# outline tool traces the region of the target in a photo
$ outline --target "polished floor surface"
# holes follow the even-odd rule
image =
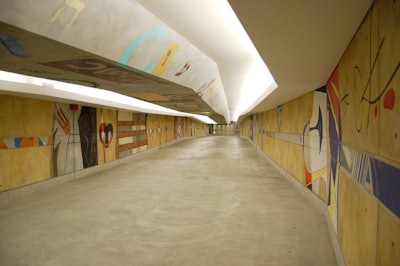
[[[118,166],[93,175],[30,195],[15,201],[0,210],[0,265],[210,265],[337,265],[324,216],[313,208],[266,160],[247,139],[235,137],[211,136],[194,139],[186,139],[161,148],[144,152]]]

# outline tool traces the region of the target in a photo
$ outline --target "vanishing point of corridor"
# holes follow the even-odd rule
[[[266,160],[247,139],[227,136],[210,136],[201,138],[186,139],[155,149],[140,153],[120,165],[90,176],[30,195],[15,201],[0,210],[0,265],[199,265],[337,265],[324,216],[313,208]]]

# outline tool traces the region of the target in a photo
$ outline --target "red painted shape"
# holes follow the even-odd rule
[[[100,128],[101,136],[101,140],[103,147],[105,144],[105,124],[103,123],[101,123]]]
[[[176,73],[175,76],[179,76],[181,75],[189,69],[191,65],[188,63],[186,63],[179,72]]]
[[[0,149],[7,149],[7,146],[6,145],[0,137]]]
[[[374,116],[377,117],[378,111],[378,107],[376,104],[374,111]]]
[[[384,108],[386,109],[393,110],[395,103],[395,92],[393,88],[390,88],[386,93],[384,99]]]
[[[74,111],[79,109],[79,106],[76,104],[70,104],[70,109]]]
[[[312,176],[311,172],[307,169],[306,163],[304,161],[305,175],[305,179],[306,179],[305,181],[306,185],[310,184],[312,181]]]

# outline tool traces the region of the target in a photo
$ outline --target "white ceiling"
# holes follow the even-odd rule
[[[340,59],[371,4],[373,0],[307,0],[303,1],[295,0],[264,0],[229,0],[229,2],[273,76],[279,87],[250,111],[253,113],[268,110],[324,85]],[[255,58],[254,51],[241,49],[242,44],[249,46],[248,39],[235,37],[234,29],[241,28],[239,24],[225,25],[222,19],[226,14],[217,13],[216,7],[226,4],[226,0],[138,0],[142,5],[215,61],[218,65],[221,77],[228,101],[230,112],[235,109],[241,97],[240,91],[246,77],[245,73]]]

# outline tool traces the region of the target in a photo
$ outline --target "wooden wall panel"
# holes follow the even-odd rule
[[[0,120],[1,124],[0,129],[0,138],[13,137],[47,136],[51,136],[52,124],[51,118],[52,116],[52,103],[48,101],[39,100],[13,96],[4,95],[0,95]]]
[[[377,238],[376,231],[377,227],[378,205],[376,199],[372,196],[365,192],[364,188],[350,177],[345,171],[341,170],[339,174],[338,203],[338,239],[347,265],[376,265],[376,256]]]
[[[383,0],[377,3],[379,15],[379,41],[383,42],[381,50],[379,52],[379,77],[378,82],[379,92],[383,94],[377,105],[379,120],[379,155],[389,160],[393,163],[397,163],[400,169],[400,125],[399,121],[400,113],[400,63],[400,5],[397,1]]]
[[[382,204],[378,204],[378,214],[377,245],[377,261],[376,265],[397,265],[400,261],[400,219],[392,214]]]
[[[271,132],[275,132],[279,131],[278,126],[279,125],[278,118],[278,108],[275,108],[271,110],[266,112],[265,113],[265,130]]]
[[[0,180],[0,191],[4,191],[10,189],[15,188],[47,179],[51,177],[50,172],[51,167],[52,115],[52,102],[13,96],[0,95],[0,167],[1,171]]]
[[[157,115],[152,114],[148,114],[146,118],[146,126],[148,141],[148,148],[152,148],[160,145],[160,140],[158,123],[157,119]]]
[[[370,153],[378,154],[378,144],[379,121],[375,115],[375,105],[368,102],[371,99],[379,95],[378,78],[378,69],[371,72],[371,68],[375,57],[378,51],[376,45],[380,46],[377,36],[377,11],[375,6],[366,17],[347,49],[339,65],[339,85],[338,92],[341,103],[340,108],[342,123],[343,144],[353,146],[359,149],[368,149]]]
[[[171,116],[167,116],[167,123],[166,121],[167,127],[167,136],[166,141],[168,142],[172,141],[176,139],[175,132],[176,131],[175,128],[176,124],[175,121],[175,117]]]
[[[3,191],[27,185],[50,178],[51,152],[51,146],[44,146],[42,147],[30,147],[6,150],[0,149],[0,170],[2,168],[0,180],[0,191]]]

